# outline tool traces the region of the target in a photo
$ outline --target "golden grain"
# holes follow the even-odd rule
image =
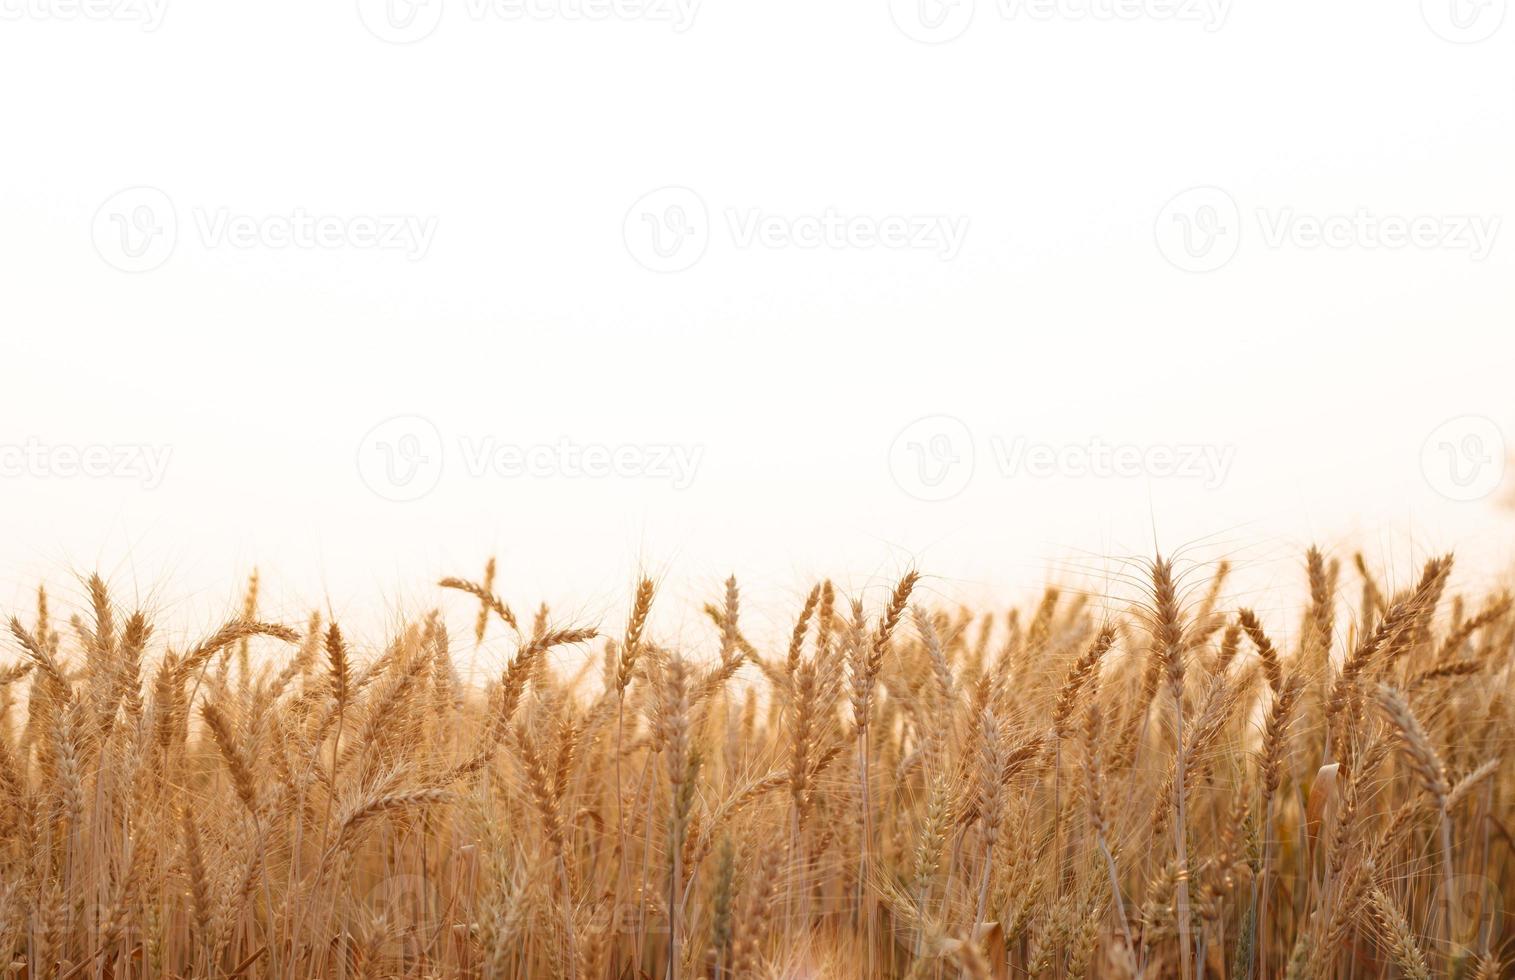
[[[1010,615],[923,605],[913,570],[874,605],[824,580],[810,589],[774,649],[744,636],[735,578],[708,607],[707,639],[665,645],[653,620],[654,583],[640,579],[614,644],[539,607],[527,634],[497,591],[493,560],[480,583],[444,578],[442,590],[464,593],[474,661],[503,664],[494,679],[473,684],[442,613],[424,613],[375,646],[312,614],[299,630],[258,620],[258,578],[223,628],[175,653],[143,612],[117,607],[103,578],[85,579],[85,607],[65,641],[41,589],[35,625],[9,622],[18,658],[0,666],[0,942],[14,975],[93,977],[770,977],[1499,976],[1506,948],[1504,895],[1515,894],[1515,859],[1510,839],[1515,609],[1507,592],[1452,597],[1449,558],[1430,561],[1412,588],[1386,597],[1359,558],[1361,607],[1338,599],[1338,562],[1311,548],[1299,586],[1295,638],[1275,643],[1255,613],[1227,603],[1225,562],[1187,599],[1185,566],[1158,558],[1134,594],[1091,597],[1056,587]]]

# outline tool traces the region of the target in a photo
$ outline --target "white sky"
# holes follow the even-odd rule
[[[257,564],[275,611],[433,600],[437,574],[472,574],[497,551],[510,598],[594,614],[618,604],[641,566],[693,599],[736,569],[754,602],[792,599],[823,573],[862,589],[918,563],[944,596],[1001,595],[1153,546],[1235,552],[1267,582],[1294,582],[1310,540],[1409,566],[1431,548],[1457,547],[1472,569],[1503,568],[1514,523],[1495,506],[1510,425],[1515,234],[1515,23],[1502,0],[1324,4],[1279,0],[1172,8],[1155,0],[1052,0],[1041,6],[794,2],[669,4],[642,16],[624,0],[533,0],[533,6],[444,0],[392,10],[429,36],[393,45],[382,4],[157,0],[0,0],[0,132],[6,134],[0,193],[0,597],[22,605],[39,576],[76,593],[66,570],[101,568],[125,589],[212,619]],[[509,448],[557,445],[614,448],[636,476],[576,476],[533,449],[534,476],[510,471]],[[1088,472],[1080,453],[1096,442],[1132,454],[1127,475]],[[70,453],[108,446],[107,475],[75,474]],[[302,216],[320,217],[336,248],[300,239]],[[141,446],[169,454],[163,471],[144,475]],[[1190,447],[1226,467],[1196,477]],[[662,447],[675,447],[693,469],[671,469]],[[478,447],[507,450],[479,468]]]

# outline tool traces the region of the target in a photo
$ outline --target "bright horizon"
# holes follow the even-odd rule
[[[420,21],[386,27],[378,5],[266,3],[257,10],[117,4],[103,21],[35,0],[0,31],[0,74],[21,92],[2,112],[28,150],[11,156],[0,246],[6,297],[1,595],[23,610],[38,580],[99,569],[125,590],[162,597],[202,624],[226,610],[255,566],[273,603],[429,603],[438,575],[474,573],[492,553],[515,603],[619,610],[640,569],[703,601],[729,572],[781,609],[822,575],[859,590],[919,566],[950,600],[1024,598],[1049,581],[1163,549],[1234,558],[1264,584],[1298,582],[1298,555],[1312,542],[1403,575],[1433,551],[1456,550],[1464,582],[1504,573],[1515,523],[1501,507],[1515,342],[1509,315],[1515,114],[1506,77],[1515,26],[1452,21],[1432,2],[1367,14],[1298,3],[1194,5],[1161,17],[1158,4],[820,8],[784,2],[748,9],[611,5],[601,21],[559,6],[417,5]]]

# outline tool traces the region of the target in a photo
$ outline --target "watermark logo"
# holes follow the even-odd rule
[[[176,244],[178,229],[177,215],[172,201],[166,193],[154,187],[138,186],[119,191],[103,202],[92,219],[92,238],[97,252],[107,263],[124,272],[135,273],[150,271],[159,267],[172,255]]]
[[[7,21],[35,20],[104,22],[113,21],[138,24],[144,32],[155,32],[162,24],[168,4],[166,0],[0,0],[0,20]]]
[[[1421,13],[1425,22],[1439,37],[1454,43],[1474,43],[1488,39],[1500,29],[1506,17],[1508,0],[1421,0]]]
[[[196,206],[191,209],[189,229],[194,232],[202,248],[325,250],[348,249],[402,253],[413,262],[424,258],[432,245],[438,224],[437,218],[398,214],[320,215],[298,206],[285,213],[254,215],[237,213],[226,207]],[[143,186],[122,190],[105,201],[94,216],[91,231],[96,250],[107,263],[121,271],[136,273],[151,271],[165,264],[173,253],[180,237],[179,213],[172,199],[161,189]]]
[[[195,207],[193,217],[201,241],[205,248],[270,249],[294,248],[307,250],[356,249],[402,252],[411,261],[423,260],[431,246],[437,226],[437,218],[411,215],[316,215],[297,207],[288,214],[255,216],[235,213],[224,207],[214,209]]]
[[[512,23],[542,21],[580,22],[641,21],[669,24],[675,33],[683,33],[692,27],[697,13],[699,0],[460,0],[458,13],[476,24],[491,21]],[[425,39],[435,32],[443,17],[443,0],[358,0],[358,17],[370,33],[380,40],[396,44],[409,44]]]
[[[587,443],[561,437],[554,442],[516,443],[490,435],[464,434],[454,440],[445,438],[436,425],[424,417],[408,414],[383,421],[368,431],[357,445],[357,469],[362,482],[381,499],[405,503],[423,498],[439,485],[446,458],[451,455],[467,478],[476,480],[565,479],[631,479],[663,482],[676,491],[692,486],[704,456],[704,446],[679,443]]]
[[[998,0],[1001,14],[1006,19],[1024,18],[1039,21],[1055,21],[1133,22],[1142,20],[1196,23],[1202,25],[1204,30],[1212,32],[1223,27],[1229,15],[1232,0]]]
[[[1158,250],[1174,267],[1191,272],[1209,272],[1224,266],[1234,257],[1240,245],[1242,228],[1240,210],[1231,195],[1220,187],[1202,186],[1182,191],[1167,202],[1157,216],[1154,229]]]
[[[693,482],[703,457],[704,446],[671,443],[623,444],[580,443],[563,437],[552,443],[521,444],[504,442],[491,436],[475,439],[464,436],[459,443],[466,473],[473,478],[499,477],[504,479],[535,478],[603,479],[612,477],[624,479],[651,479],[665,481],[675,490],[687,489]]]
[[[924,252],[948,262],[958,257],[964,245],[970,222],[966,215],[846,213],[832,206],[817,213],[783,214],[760,208],[726,208],[723,212],[725,231],[735,249],[864,250],[876,249]],[[713,235],[710,214],[703,197],[687,187],[663,187],[644,195],[626,212],[622,230],[627,250],[640,265],[657,272],[679,272],[690,268],[705,255]]]
[[[0,478],[73,479],[92,479],[134,480],[148,491],[160,486],[166,474],[171,454],[171,447],[167,445],[133,444],[51,444],[32,438],[20,444],[0,444]]]
[[[1467,502],[1483,499],[1493,493],[1502,483],[1507,459],[1503,433],[1495,422],[1483,416],[1465,415],[1445,421],[1431,432],[1423,443],[1420,454],[1421,471],[1428,484],[1438,493],[1452,501]]]
[[[1229,18],[1232,0],[995,0],[991,5],[1001,21],[1010,22],[1116,23],[1142,21],[1198,24],[1207,32],[1219,31]],[[959,38],[974,21],[975,0],[890,0],[890,12],[897,29],[908,38],[923,44],[940,44]]]
[[[649,270],[662,273],[683,271],[693,266],[705,253],[710,237],[709,211],[700,195],[687,187],[667,186],[648,192],[630,207],[623,221],[623,238],[628,251],[635,260]]]
[[[1409,247],[1424,250],[1466,251],[1474,262],[1485,260],[1492,249],[1501,223],[1499,215],[1378,215],[1362,207],[1350,213],[1320,215],[1300,213],[1289,207],[1257,209],[1261,240],[1270,248],[1292,247],[1305,250],[1323,248],[1340,250],[1356,248],[1397,250]]]
[[[368,890],[358,908],[364,912],[368,922],[367,950],[379,962],[399,967],[407,950],[422,947],[442,923],[445,899],[433,880],[421,875],[395,874],[385,876]]]
[[[843,214],[831,207],[818,215],[788,216],[768,213],[754,208],[745,210],[727,209],[725,218],[733,241],[741,250],[757,246],[770,248],[887,249],[911,249],[932,252],[945,262],[953,260],[962,248],[968,228],[967,216],[927,215],[892,215],[881,217]]]
[[[1194,480],[1208,490],[1217,489],[1226,481],[1235,458],[1235,446],[1204,443],[1160,443],[1152,444],[1108,443],[1095,436],[1082,443],[1053,444],[1033,441],[1021,435],[1009,440],[997,435],[990,441],[998,470],[1005,479],[1025,476],[1042,479],[1057,477],[1112,479],[1152,478]]]
[[[940,44],[955,39],[967,30],[974,17],[974,0],[890,0],[890,13],[898,29],[910,39],[927,44]]]
[[[1501,215],[1452,213],[1407,215],[1379,212],[1361,206],[1348,212],[1307,213],[1290,206],[1261,206],[1245,213],[1226,190],[1208,185],[1187,189],[1171,198],[1159,212],[1153,227],[1158,250],[1171,265],[1188,272],[1211,272],[1224,266],[1235,257],[1244,237],[1254,238],[1269,249],[1322,250],[1413,250],[1463,253],[1473,262],[1485,261],[1493,251],[1502,223]],[[1246,228],[1249,216],[1256,228]]]
[[[991,434],[981,442],[960,418],[935,414],[914,421],[897,435],[889,447],[888,462],[892,479],[906,494],[924,501],[945,501],[961,493],[976,475],[975,446],[987,445],[987,461],[991,472],[1001,480],[1070,478],[1121,479],[1141,478],[1191,481],[1213,491],[1227,481],[1236,456],[1236,446],[1197,442],[1149,443],[1145,444],[1108,442],[1096,436],[1080,442],[1050,443],[1019,435]]]
[[[409,44],[426,38],[440,25],[443,11],[442,0],[357,0],[358,15],[364,26],[378,39],[392,44]]]
[[[360,440],[357,453],[357,467],[361,480],[376,495],[393,502],[410,502],[426,496],[439,484],[443,470],[443,446],[441,433],[432,421],[417,415],[405,415],[388,419],[374,426]]]
[[[1450,951],[1454,954],[1471,949],[1486,949],[1497,945],[1504,932],[1504,919],[1508,913],[1501,890],[1494,880],[1486,876],[1474,873],[1453,875],[1449,881],[1438,876],[1435,894],[1432,900],[1427,935],[1434,937],[1448,937],[1451,941]]]
[[[974,476],[975,451],[972,433],[962,420],[948,415],[932,415],[915,420],[900,431],[890,446],[887,463],[895,483],[906,493],[915,498],[932,502],[948,500],[962,492]]]
[[[683,33],[692,26],[698,9],[699,0],[462,0],[472,20],[481,21],[491,16],[501,21],[539,21],[556,20],[572,22],[643,21],[669,24],[675,33]]]

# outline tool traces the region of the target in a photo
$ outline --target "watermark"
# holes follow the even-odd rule
[[[417,500],[429,494],[439,484],[443,470],[443,443],[440,431],[429,419],[416,415],[403,415],[387,419],[375,425],[359,441],[356,459],[360,480],[376,495],[393,502],[407,502]]]
[[[1241,238],[1241,219],[1239,207],[1229,193],[1218,187],[1202,186],[1182,191],[1169,200],[1160,211],[1153,227],[1159,252],[1178,268],[1193,272],[1213,271],[1228,263],[1238,250]]]
[[[1001,16],[1007,20],[1123,22],[1147,21],[1197,24],[1212,32],[1224,26],[1229,16],[1233,0],[996,0]]]
[[[1483,41],[1494,35],[1506,20],[1508,0],[1421,0],[1421,15],[1428,27],[1437,35],[1447,41],[1463,44]]]
[[[704,457],[704,445],[679,443],[616,443],[580,442],[563,436],[553,442],[517,443],[491,435],[464,434],[447,441],[434,423],[418,415],[404,415],[385,420],[368,431],[358,443],[357,466],[361,481],[376,495],[395,502],[416,501],[433,491],[439,483],[448,457],[453,456],[462,473],[471,479],[620,479],[662,482],[677,491],[692,486]]]
[[[1493,879],[1480,874],[1454,874],[1449,882],[1438,876],[1434,895],[1429,908],[1430,921],[1427,927],[1427,935],[1453,955],[1468,950],[1484,950],[1497,947],[1505,931],[1508,912],[1501,890]],[[1442,936],[1451,940],[1448,948]]]
[[[424,258],[431,248],[437,228],[437,217],[402,214],[321,214],[297,206],[284,213],[252,215],[224,207],[191,206],[189,223],[181,222],[178,208],[168,194],[155,187],[137,186],[115,193],[102,204],[92,219],[91,234],[97,253],[110,265],[124,272],[141,273],[161,267],[173,255],[183,231],[187,229],[202,249],[273,250],[292,249],[314,251],[351,249],[401,254],[413,262]]]
[[[92,221],[92,237],[97,252],[107,263],[125,272],[145,272],[160,267],[172,255],[177,241],[178,218],[173,203],[166,193],[154,187],[141,186],[124,189],[111,196],[97,210]]]
[[[30,437],[24,443],[0,444],[0,478],[91,479],[136,480],[144,489],[153,490],[160,486],[166,474],[171,454],[171,446],[146,444],[50,444]]]
[[[168,5],[167,0],[0,0],[0,21],[61,21],[118,22],[136,24],[145,32],[154,32],[162,25]]]
[[[959,38],[975,20],[976,7],[992,8],[1000,20],[1017,23],[1031,22],[1112,23],[1145,21],[1193,24],[1208,32],[1221,30],[1229,16],[1233,0],[992,0],[890,0],[890,14],[897,28],[909,39],[926,44],[940,44]]]
[[[1507,457],[1504,436],[1499,426],[1489,418],[1475,415],[1466,415],[1447,420],[1435,428],[1424,440],[1420,453],[1420,467],[1425,480],[1436,492],[1453,501],[1468,502],[1486,498],[1498,488],[1503,480]]]
[[[891,444],[888,456],[889,470],[896,484],[910,496],[927,501],[947,501],[963,491],[972,479],[975,468],[975,448],[972,433],[962,420],[949,415],[934,415],[917,419],[900,431]]]
[[[1466,251],[1474,262],[1487,258],[1494,244],[1501,222],[1500,216],[1468,214],[1399,216],[1379,215],[1362,208],[1350,213],[1320,215],[1296,212],[1292,207],[1257,209],[1261,240],[1270,248],[1293,247],[1303,249],[1405,249]]]
[[[1099,479],[1171,479],[1197,482],[1206,490],[1216,490],[1226,481],[1236,458],[1236,446],[1201,442],[1128,443],[1108,442],[1095,435],[1084,441],[1055,443],[1035,440],[1024,435],[989,434],[985,440],[993,473],[1000,479],[1094,478]],[[901,430],[889,447],[888,464],[893,481],[908,495],[924,501],[944,501],[961,493],[975,477],[978,449],[974,434],[963,420],[949,415],[931,415],[916,420]]]
[[[1406,250],[1460,252],[1476,263],[1487,259],[1494,247],[1502,224],[1502,215],[1461,213],[1405,215],[1379,212],[1362,207],[1350,211],[1317,213],[1301,211],[1291,206],[1259,206],[1251,212],[1256,227],[1246,232],[1271,249],[1322,250]],[[1153,227],[1158,250],[1171,265],[1188,272],[1211,272],[1232,261],[1241,246],[1246,218],[1230,193],[1216,186],[1200,186],[1179,192],[1160,209]]]
[[[924,44],[938,44],[956,39],[966,31],[974,19],[974,0],[890,0],[890,12],[895,25],[906,37]]]
[[[606,22],[644,22],[666,24],[674,33],[683,33],[693,26],[700,0],[457,0],[446,5],[453,8],[452,18],[461,17],[476,24],[494,21],[509,23],[548,21],[601,23]],[[358,17],[365,28],[377,38],[388,43],[407,44],[425,39],[436,31],[444,17],[444,0],[357,0]]]
[[[563,437],[552,443],[519,444],[503,442],[493,437],[471,439],[465,436],[459,440],[465,472],[476,478],[495,476],[507,479],[552,477],[600,479],[612,477],[624,479],[649,479],[665,481],[675,490],[687,489],[693,482],[704,453],[703,446],[668,443],[649,444],[639,443],[618,444],[580,443]]]
[[[1225,482],[1235,458],[1236,446],[1205,443],[1108,443],[1094,436],[1085,442],[1057,444],[1032,441],[1022,436],[1006,439],[996,436],[990,439],[998,471],[1006,478],[1025,476],[1036,478],[1062,477],[1112,479],[1150,478],[1199,481],[1205,490],[1216,490]]]
[[[623,237],[627,250],[636,261],[651,271],[666,273],[685,271],[699,261],[708,247],[710,235],[709,212],[701,195],[686,187],[668,186],[650,191],[637,200],[628,210],[623,220]]]
[[[241,249],[264,248],[391,250],[401,252],[410,260],[422,260],[430,249],[437,226],[437,218],[412,215],[316,215],[297,207],[288,214],[257,216],[234,213],[224,207],[213,210],[197,206],[194,210],[196,230],[206,248],[230,247]]]
[[[881,217],[845,214],[829,207],[820,214],[795,216],[772,214],[756,208],[742,210],[728,209],[725,213],[730,234],[737,247],[860,249],[880,248],[921,250],[932,253],[945,262],[956,258],[966,237],[968,222],[967,216],[926,215],[889,215]]]
[[[428,37],[440,24],[443,12],[442,0],[357,0],[357,10],[360,21],[371,34],[380,40],[394,44],[412,43]]]
[[[883,215],[849,212],[831,206],[814,213],[779,213],[758,207],[726,208],[722,213],[725,237],[735,249],[864,250],[877,249],[926,253],[942,261],[952,261],[961,253],[968,232],[969,219],[964,215],[890,213]],[[683,186],[666,186],[639,197],[623,218],[622,235],[629,254],[642,266],[656,272],[680,272],[692,267],[708,252],[713,230],[709,207],[698,193]]]
[[[357,905],[367,919],[365,945],[371,958],[370,966],[381,963],[400,969],[407,951],[422,948],[444,922],[445,899],[434,879],[419,875],[391,874],[384,876],[369,889]]]

